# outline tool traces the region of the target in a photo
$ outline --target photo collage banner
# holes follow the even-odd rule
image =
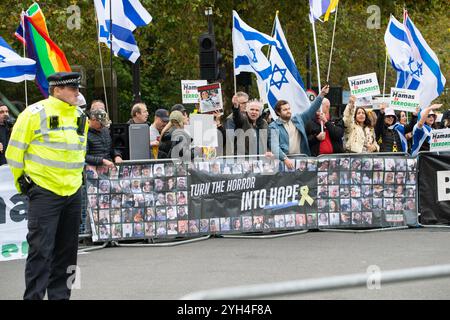
[[[243,161],[228,159],[178,164],[170,162],[158,163],[122,164],[112,168],[87,166],[85,171],[87,197],[94,241],[160,238],[190,237],[207,234],[235,234],[253,232],[268,232],[288,230],[328,228],[371,228],[412,225],[417,224],[416,191],[416,159],[397,156],[377,156],[355,154],[323,158],[295,158],[295,170],[288,170],[282,162],[271,160],[257,160]]]

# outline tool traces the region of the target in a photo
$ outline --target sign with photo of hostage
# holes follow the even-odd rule
[[[288,170],[280,161],[254,160],[233,162],[229,159],[197,162],[186,164],[160,163],[141,163],[137,165],[120,165],[115,171],[100,167],[86,166],[87,203],[92,223],[93,241],[100,241],[155,238],[189,237],[207,234],[259,232],[269,232],[285,230],[333,228],[373,228],[412,225],[417,224],[416,159],[399,156],[381,156],[364,154],[295,159],[295,170]]]
[[[189,218],[187,188],[187,168],[186,164],[162,163],[141,163],[133,165],[128,164],[120,165],[111,170],[105,167],[86,166],[85,173],[87,197],[87,208],[90,216],[93,241],[125,240],[132,239],[157,238],[169,238],[177,236],[189,236],[189,228],[194,233],[197,222],[193,221],[189,224]]]
[[[254,162],[258,164],[258,160],[233,164],[230,171],[227,163],[216,161],[210,163],[211,171],[195,169],[190,171],[189,180],[190,188],[189,192],[190,200],[189,211],[198,219],[213,219],[219,217],[229,217],[233,227],[217,230],[223,233],[236,233],[244,232],[284,230],[302,228],[307,228],[306,215],[310,214],[314,216],[313,224],[307,227],[317,227],[317,221],[317,180],[315,172],[289,172],[279,171],[278,167],[273,169],[273,174],[266,174],[256,173],[250,168],[255,168]],[[203,168],[202,164],[197,164],[199,168]]]
[[[220,83],[215,83],[209,85],[196,87],[198,91],[200,98],[200,113],[212,113],[216,111],[223,112],[223,103],[221,85]]]

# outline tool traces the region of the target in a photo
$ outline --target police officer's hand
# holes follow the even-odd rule
[[[106,159],[103,159],[103,165],[108,167],[110,168],[114,167],[114,163]]]
[[[3,145],[4,144],[0,143],[0,152],[3,152]]]

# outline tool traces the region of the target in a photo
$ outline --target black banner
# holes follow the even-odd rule
[[[207,219],[210,223],[210,232],[226,233],[231,232],[270,231],[290,229],[339,228],[367,228],[412,225],[417,224],[416,197],[416,159],[399,156],[352,155],[347,156],[314,158],[300,158],[295,160],[295,170],[287,170],[282,163],[273,163],[261,161],[246,161],[228,164],[225,160],[220,161],[196,163],[188,178],[190,189],[190,212],[202,213],[200,218],[205,220],[203,231],[207,232]]]
[[[361,154],[312,158],[294,158],[295,168],[289,171],[283,163],[276,160],[250,160],[228,159],[182,164],[150,162],[137,164],[127,163],[111,168],[86,166],[86,187],[89,211],[92,223],[93,240],[115,240],[157,238],[189,237],[204,234],[219,234],[326,228],[368,228],[413,225],[417,224],[416,191],[416,158]]]
[[[317,190],[317,180],[315,159],[311,163],[313,170],[302,172],[295,170],[291,172],[282,172],[278,161],[247,161],[232,163],[216,161],[209,163],[197,163],[195,169],[189,171],[190,201],[190,211],[195,212],[203,219],[210,219],[210,232],[232,232],[269,231],[276,229],[306,228],[307,217],[309,222],[308,227],[317,227],[317,206],[315,201]],[[221,228],[215,228],[216,222]]]
[[[444,224],[450,224],[450,152],[445,152],[435,153],[428,152],[424,153],[420,153],[418,158],[419,166],[419,201],[420,223],[425,225]]]

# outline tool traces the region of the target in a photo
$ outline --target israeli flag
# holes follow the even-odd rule
[[[270,77],[272,73],[272,66],[264,54],[261,50],[263,46],[268,45],[277,46],[280,44],[275,39],[250,27],[243,21],[240,18],[236,11],[233,11],[233,25],[232,36],[233,48],[234,70],[234,76],[238,75],[242,72],[250,72],[256,74],[258,81],[264,81]]]
[[[419,128],[417,124],[416,124],[413,129],[413,141],[411,151],[411,156],[417,156],[424,142],[426,141],[430,142],[430,140],[432,128],[426,124],[423,124],[423,128]]]
[[[385,41],[388,52],[391,58],[393,67],[397,70],[398,74],[397,87],[413,90],[417,90],[420,100],[420,106],[422,109],[429,106],[433,100],[441,94],[445,86],[446,80],[441,71],[438,58],[428,45],[418,29],[414,25],[406,13],[404,24],[399,23],[392,15],[385,34]]]
[[[0,80],[3,80],[16,83],[21,82],[27,80],[34,80],[36,72],[36,61],[28,58],[24,58],[18,55],[6,42],[1,36],[0,38]]]
[[[99,41],[106,44],[110,49],[110,35],[111,17],[110,13],[112,10],[112,50],[116,56],[121,56],[134,63],[140,57],[140,53],[132,32],[138,27],[148,25],[152,20],[151,16],[138,0],[94,0],[98,22],[98,27]],[[111,2],[113,7],[110,8]]]
[[[277,117],[274,111],[274,107],[278,100],[285,100],[289,102],[293,114],[302,112],[308,109],[310,105],[310,102],[305,91],[305,87],[286,39],[277,15],[275,18],[275,31],[274,38],[280,43],[280,47],[273,47],[270,53],[269,61],[272,66],[272,72],[269,78],[265,81],[265,85],[267,94],[267,101],[271,107],[270,110],[273,118],[276,119]]]

